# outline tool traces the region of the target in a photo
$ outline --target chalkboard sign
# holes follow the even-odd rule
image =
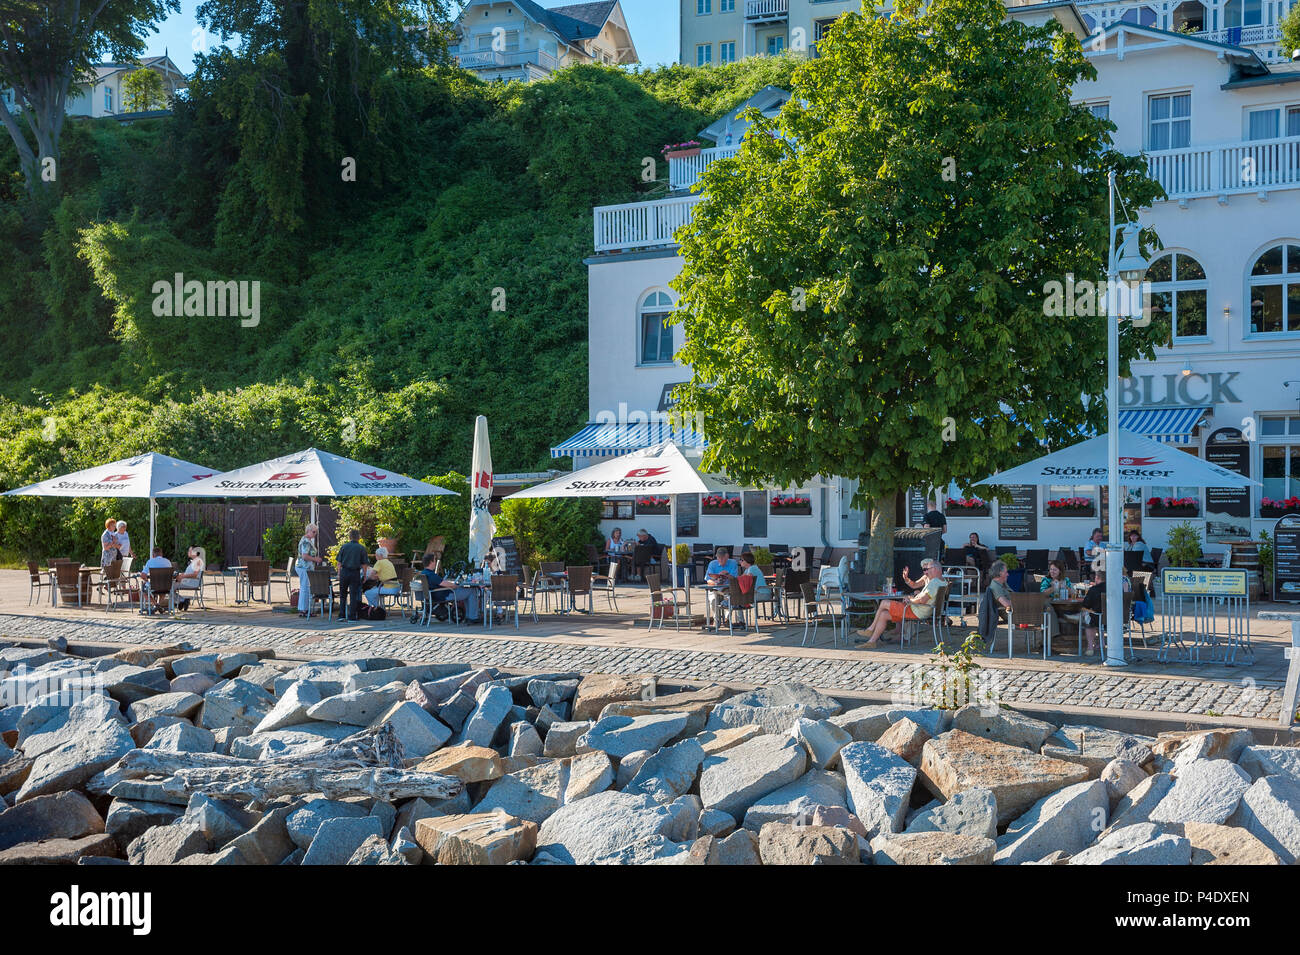
[[[700,498],[699,494],[678,494],[676,498],[674,510],[676,515],[677,537],[695,538],[699,536]]]
[[[1250,488],[1206,488],[1206,541],[1213,542],[1250,537]],[[1238,428],[1221,428],[1211,434],[1206,442],[1205,460],[1246,477],[1250,476],[1250,446]]]
[[[1037,539],[1038,489],[1037,485],[1008,485],[1007,489],[1011,495],[1011,500],[1000,502],[998,508],[998,539],[1006,541],[1032,541]]]
[[[521,564],[515,538],[511,536],[493,538],[492,549],[495,554],[495,572],[517,576],[521,576]]]
[[[1281,602],[1300,603],[1300,514],[1288,514],[1279,519],[1273,529],[1274,553],[1273,582],[1273,600]]]
[[[925,526],[925,517],[928,511],[926,494],[920,489],[910,489],[907,493],[907,517],[908,527],[916,528]]]

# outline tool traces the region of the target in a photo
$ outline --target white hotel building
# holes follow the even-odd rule
[[[1151,487],[1127,489],[1124,519],[1153,547],[1164,547],[1169,527],[1187,517],[1166,516],[1146,503],[1152,497],[1190,497],[1211,552],[1217,540],[1250,535],[1274,526],[1263,500],[1300,495],[1300,72],[1245,28],[1275,26],[1285,3],[1205,3],[1200,36],[1132,22],[1122,8],[1100,4],[1051,3],[1011,9],[1019,19],[1054,16],[1079,33],[1080,12],[1092,10],[1108,24],[1088,42],[1098,79],[1077,89],[1078,99],[1115,122],[1117,148],[1147,156],[1149,174],[1162,184],[1169,198],[1137,213],[1142,224],[1154,227],[1164,244],[1148,270],[1156,305],[1172,311],[1173,337],[1153,361],[1138,363],[1122,388],[1121,425],[1197,455],[1228,461],[1264,484],[1241,497],[1209,490]],[[644,412],[663,411],[666,391],[691,375],[674,357],[682,330],[661,324],[676,300],[669,284],[683,266],[672,235],[689,222],[697,197],[689,193],[705,164],[736,152],[744,129],[733,113],[700,133],[715,144],[696,158],[671,161],[669,198],[594,209],[594,255],[585,261],[589,268],[589,421],[593,423],[553,449],[555,457],[576,452],[575,467],[661,437],[652,427],[632,425],[595,426],[621,408]],[[850,506],[853,483],[833,477],[801,492],[810,502],[805,514],[774,510],[765,492],[746,493],[739,516],[686,515],[678,537],[687,542],[854,547],[867,517]],[[1095,526],[1106,526],[1102,487],[1039,487],[1034,493],[1033,537],[1000,527],[999,504],[991,503],[988,516],[949,518],[949,546],[976,530],[986,544],[1050,548],[1080,546]],[[669,539],[668,517],[638,511],[634,502],[608,503],[604,529],[646,527],[661,541]],[[1080,516],[1052,516],[1047,502],[1066,496],[1089,497],[1095,510]],[[770,87],[751,102],[771,114],[789,97]],[[1152,4],[1162,25],[1187,14],[1188,3]],[[1245,17],[1237,45],[1212,38]],[[699,435],[678,435],[684,445],[700,444]]]

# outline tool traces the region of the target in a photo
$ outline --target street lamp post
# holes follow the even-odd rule
[[[1108,537],[1105,547],[1106,602],[1106,624],[1104,663],[1108,666],[1125,666],[1123,647],[1122,533],[1123,529],[1119,474],[1119,323],[1125,315],[1132,317],[1134,296],[1128,289],[1143,276],[1146,264],[1140,252],[1139,226],[1127,221],[1117,230],[1115,220],[1115,172],[1111,170],[1108,176],[1109,220],[1108,241],[1107,298],[1110,305],[1107,321],[1108,343],[1108,377],[1107,392],[1108,434],[1107,463],[1109,504]],[[1118,283],[1122,280],[1125,286],[1122,294]]]

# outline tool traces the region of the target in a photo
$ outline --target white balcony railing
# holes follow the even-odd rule
[[[735,156],[741,150],[739,145],[705,148],[697,156],[669,159],[669,187],[674,190],[690,189],[700,178],[707,167],[717,160]]]
[[[746,0],[745,9],[745,15],[747,19],[764,20],[774,20],[788,17],[789,0]]]
[[[1157,152],[1147,154],[1148,176],[1160,182],[1170,199],[1179,199],[1300,187],[1300,136],[1265,141],[1232,143]]]
[[[527,64],[534,64],[548,71],[554,71],[559,66],[556,57],[548,52],[539,49],[526,51],[499,51],[489,50],[456,53],[457,63],[464,69],[471,70],[518,67]]]
[[[654,201],[599,207],[594,208],[594,245],[597,252],[638,249],[674,244],[674,233],[691,220],[693,208],[702,198],[694,195]]]
[[[1211,31],[1205,31],[1193,34],[1197,38],[1237,46],[1248,46],[1278,42],[1281,38],[1281,29],[1279,25],[1273,24],[1229,28]]]

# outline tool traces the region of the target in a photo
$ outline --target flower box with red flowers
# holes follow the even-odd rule
[[[1095,512],[1095,503],[1091,498],[1070,497],[1047,501],[1046,507],[1049,516],[1092,516]]]
[[[1157,518],[1162,517],[1174,518],[1179,517],[1196,517],[1199,513],[1199,502],[1196,498],[1152,497],[1146,500],[1148,516]]]
[[[645,515],[670,514],[670,500],[666,497],[638,497],[636,501],[636,514]]]
[[[947,498],[945,505],[946,514],[955,517],[986,517],[991,515],[990,507],[988,503],[978,498]]]
[[[661,152],[665,159],[676,159],[687,158],[699,155],[703,149],[698,141],[688,141],[683,143],[666,145],[662,147]]]
[[[811,515],[811,498],[795,495],[778,495],[772,497],[770,503],[770,514],[775,515]]]
[[[1260,517],[1280,517],[1290,513],[1300,513],[1300,496],[1294,496],[1284,499],[1273,499],[1266,497],[1261,498]]]
[[[724,516],[739,516],[741,512],[741,501],[739,497],[729,497],[722,495],[704,495],[701,500],[701,513],[705,515]]]

